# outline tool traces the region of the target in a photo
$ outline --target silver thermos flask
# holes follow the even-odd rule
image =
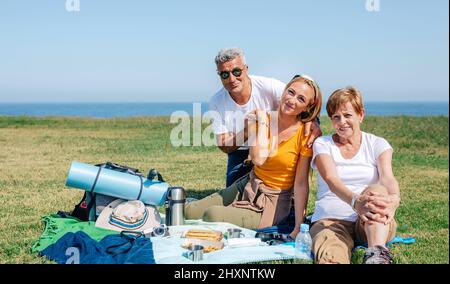
[[[169,187],[165,204],[166,218],[165,222],[167,226],[180,225],[184,225],[184,208],[186,197],[184,188],[180,187]]]

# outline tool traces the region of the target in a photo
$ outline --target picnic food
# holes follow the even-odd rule
[[[189,238],[203,239],[204,240],[215,241],[217,242],[222,240],[223,236],[222,232],[218,231],[211,230],[193,229],[192,229],[185,232],[184,237]]]
[[[211,246],[207,246],[204,248],[204,252],[207,253],[212,251],[219,250],[217,247]]]
[[[201,239],[189,238],[183,242],[182,247],[187,249],[194,245],[200,245],[204,247],[203,251],[205,252],[203,253],[208,253],[212,251],[221,250],[224,246],[224,245],[223,241],[215,242],[217,241],[210,241]]]

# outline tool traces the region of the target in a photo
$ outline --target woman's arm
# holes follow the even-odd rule
[[[297,164],[296,172],[294,184],[294,197],[295,219],[295,226],[293,232],[291,233],[291,237],[295,238],[298,233],[300,229],[299,225],[303,222],[306,212],[309,194],[309,183],[308,179],[309,175],[309,168],[311,157],[305,157],[300,154],[299,160]]]
[[[357,195],[347,188],[338,175],[336,170],[336,166],[331,156],[324,154],[318,154],[315,159],[316,164],[319,172],[321,176],[327,184],[331,192],[332,192],[342,200],[351,206],[352,198]],[[370,212],[370,208],[368,207],[369,197],[365,195],[358,197],[355,204],[354,209],[360,217],[365,222],[369,221],[367,214],[371,214]]]
[[[378,158],[377,163],[379,178],[379,183],[385,187],[388,191],[388,195],[384,195],[380,193],[372,192],[370,194],[369,203],[369,207],[373,213],[381,215],[380,221],[384,218],[384,223],[387,224],[394,218],[396,209],[397,209],[400,203],[400,191],[398,183],[394,176],[392,168],[392,150],[390,149],[383,152]]]
[[[383,152],[379,157],[377,161],[378,166],[379,180],[380,184],[384,186],[388,189],[388,194],[391,196],[400,198],[400,192],[398,183],[394,176],[392,168],[392,153],[394,152],[390,149]]]
[[[256,112],[256,121],[251,121],[249,124],[249,140],[248,138],[250,148],[249,152],[251,160],[254,165],[259,166],[263,165],[267,159],[269,155],[269,120],[266,112],[258,110]]]
[[[324,154],[320,154],[316,156],[315,161],[319,172],[321,176],[327,184],[330,190],[346,203],[351,204],[352,199],[354,195],[354,193],[346,187],[346,186],[341,180],[336,170],[336,166],[331,156]]]

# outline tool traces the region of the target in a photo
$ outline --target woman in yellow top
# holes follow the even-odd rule
[[[263,111],[256,110],[247,116],[250,156],[251,160],[254,165],[253,169],[248,176],[244,176],[226,189],[197,201],[187,203],[185,207],[185,215],[187,219],[201,219],[212,222],[225,222],[232,223],[245,228],[254,229],[277,225],[287,217],[291,208],[293,195],[295,196],[294,201],[296,226],[291,235],[295,236],[299,230],[298,224],[302,222],[305,213],[309,190],[308,176],[312,150],[306,146],[309,137],[304,136],[304,123],[311,121],[319,115],[322,102],[322,95],[319,87],[310,77],[303,75],[297,75],[287,84],[280,101],[278,110],[271,115]]]

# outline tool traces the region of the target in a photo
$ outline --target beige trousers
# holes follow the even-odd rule
[[[315,259],[315,263],[332,263],[349,264],[351,260],[352,249],[355,245],[355,240],[359,243],[367,244],[367,237],[364,228],[364,222],[359,218],[354,222],[332,219],[323,219],[316,222],[312,225],[310,232],[313,242],[313,251]],[[371,191],[375,191],[387,194],[387,189],[380,185],[372,185],[365,189],[361,194],[365,194]],[[395,220],[394,220],[388,224],[389,228],[389,234],[386,243],[395,237],[397,224]]]

